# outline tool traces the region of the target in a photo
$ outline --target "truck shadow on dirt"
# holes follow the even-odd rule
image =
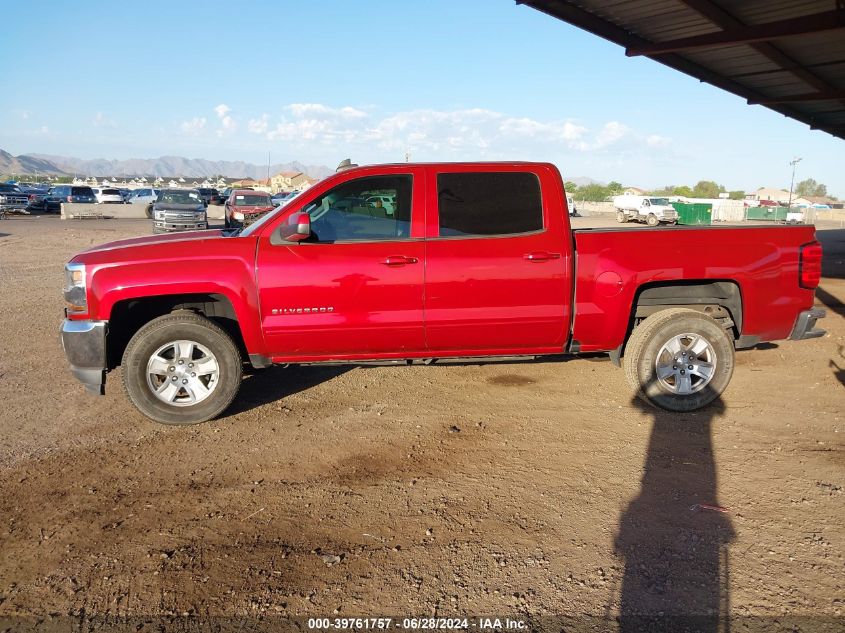
[[[716,462],[713,450],[712,429],[715,421],[725,415],[725,407],[721,399],[696,413],[676,414],[653,409],[635,397],[631,404],[651,417],[653,424],[643,467],[640,491],[620,516],[619,529],[615,543],[616,552],[624,559],[624,573],[621,583],[619,631],[684,631],[715,632],[722,629],[723,621],[730,614],[728,551],[727,545],[735,535],[729,514],[719,505]]]
[[[264,405],[279,401],[294,394],[307,390],[341,375],[355,366],[315,366],[276,366],[248,373],[244,378],[238,396],[226,412],[227,416],[239,414]]]
[[[835,377],[844,388],[845,386],[845,361],[845,346],[838,346],[838,354],[841,360],[837,359],[831,359],[829,362],[829,366],[833,369]],[[840,362],[842,362],[842,366],[840,366]]]

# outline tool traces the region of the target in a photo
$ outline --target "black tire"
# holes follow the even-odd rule
[[[623,365],[628,382],[640,398],[657,407],[671,411],[681,412],[692,411],[703,407],[717,399],[727,387],[732,376],[735,362],[734,345],[727,333],[718,323],[704,313],[684,308],[673,308],[660,311],[645,319],[632,333],[626,346]],[[694,369],[686,379],[691,381],[692,392],[683,394],[674,392],[671,382],[677,385],[677,377],[669,376],[662,380],[658,377],[657,364],[661,359],[661,351],[666,354],[665,346],[675,339],[684,340],[685,335],[695,335],[705,340],[709,347],[692,361]],[[702,368],[708,355],[714,367],[708,380],[695,373],[700,362]],[[689,371],[680,363],[674,366],[682,373]],[[671,364],[674,360],[670,356],[665,359]],[[677,352],[679,360],[683,362],[681,352]]]
[[[617,211],[616,218],[617,222],[620,223],[626,223],[628,220],[625,214],[621,211]]]
[[[653,214],[649,214],[646,219],[646,224],[651,227],[655,227],[659,225],[659,219]]]
[[[124,389],[130,400],[141,413],[153,420],[167,425],[190,425],[210,420],[221,414],[233,401],[241,384],[242,372],[242,359],[238,349],[228,334],[216,324],[202,316],[188,311],[178,311],[149,322],[134,335],[127,346],[122,359]],[[174,384],[177,391],[174,397],[178,404],[169,404],[154,393],[151,384],[162,377],[157,376],[147,379],[148,365],[152,360],[152,356],[177,340],[194,343],[194,353],[190,358],[198,357],[198,363],[209,358],[203,351],[209,352],[217,368],[216,378],[202,382],[210,393],[194,404],[189,404],[194,395],[178,385],[184,380],[194,380],[195,374],[185,374],[190,369],[173,357],[173,368],[182,365],[172,376],[178,376]],[[165,376],[159,384],[165,392],[169,384]],[[166,372],[173,371],[167,367]]]

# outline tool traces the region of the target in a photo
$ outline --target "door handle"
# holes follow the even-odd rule
[[[394,267],[403,266],[407,264],[414,264],[418,262],[417,258],[405,256],[390,256],[381,262],[381,263],[385,265]]]
[[[533,262],[541,262],[550,260],[555,259],[559,259],[562,255],[559,253],[552,253],[544,251],[537,252],[528,253],[524,255],[524,259]]]

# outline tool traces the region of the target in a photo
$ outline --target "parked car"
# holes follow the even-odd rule
[[[656,226],[661,223],[676,223],[678,219],[678,214],[667,198],[632,195],[620,195],[613,198],[613,202],[617,212],[617,222],[624,223],[630,221],[644,222],[650,226]]]
[[[758,206],[767,207],[775,207],[780,206],[779,203],[773,200],[759,200],[759,202]]]
[[[159,194],[156,201],[152,206],[153,224],[153,233],[160,233],[207,229],[207,216],[206,207],[197,189],[162,189]]]
[[[7,183],[0,183],[0,216],[10,213],[25,213],[37,194],[28,194],[22,191],[18,185]]]
[[[145,212],[148,218],[152,218],[152,208],[159,195],[160,189],[146,188],[134,190],[127,201],[127,204],[145,204],[146,206]]]
[[[520,357],[607,352],[615,364],[621,364],[634,393],[652,405],[673,411],[694,411],[716,400],[729,384],[735,366],[735,350],[774,340],[823,337],[816,324],[825,311],[814,308],[814,292],[820,280],[822,253],[813,226],[684,227],[657,231],[570,229],[561,174],[551,163],[380,164],[347,169],[332,175],[240,232],[214,231],[130,239],[87,249],[68,262],[64,291],[67,315],[61,329],[64,349],[73,372],[91,393],[104,394],[107,373],[123,362],[123,385],[130,401],[147,417],[167,424],[191,424],[217,417],[231,404],[239,389],[245,359],[256,369],[274,364],[380,360],[430,363],[432,359],[459,357]],[[397,206],[393,217],[372,215],[367,207],[334,208],[335,201],[362,197],[375,189],[394,192]],[[600,395],[627,407],[628,397],[606,393]]]
[[[124,204],[125,202],[123,197],[118,188],[102,188],[94,187],[92,190],[99,204]]]
[[[378,208],[384,208],[386,215],[393,215],[395,207],[395,198],[383,195],[368,195],[366,198],[367,203],[372,206]]]
[[[212,200],[217,197],[219,193],[216,188],[198,188],[197,191],[199,192],[202,199],[206,205],[212,204]]]
[[[224,222],[226,228],[247,226],[259,219],[265,214],[277,206],[272,202],[270,194],[250,189],[238,189],[232,191],[224,206]]]
[[[251,191],[255,189],[251,187],[237,187],[239,188],[226,187],[221,194],[223,205],[227,201],[233,191],[238,190],[247,190]]]
[[[284,204],[291,200],[297,196],[299,192],[279,192],[272,195],[271,200],[274,205]]]
[[[60,212],[62,203],[78,203],[93,204],[97,203],[97,199],[91,187],[89,186],[65,185],[58,185],[50,188],[44,199],[44,210],[47,212]]]
[[[214,189],[215,193],[212,194],[210,204],[221,206],[224,204],[227,198],[221,190]]]

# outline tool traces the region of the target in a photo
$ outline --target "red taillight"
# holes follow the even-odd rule
[[[811,242],[800,247],[799,270],[799,283],[802,288],[811,289],[815,289],[819,284],[821,275],[822,245],[818,242]]]

